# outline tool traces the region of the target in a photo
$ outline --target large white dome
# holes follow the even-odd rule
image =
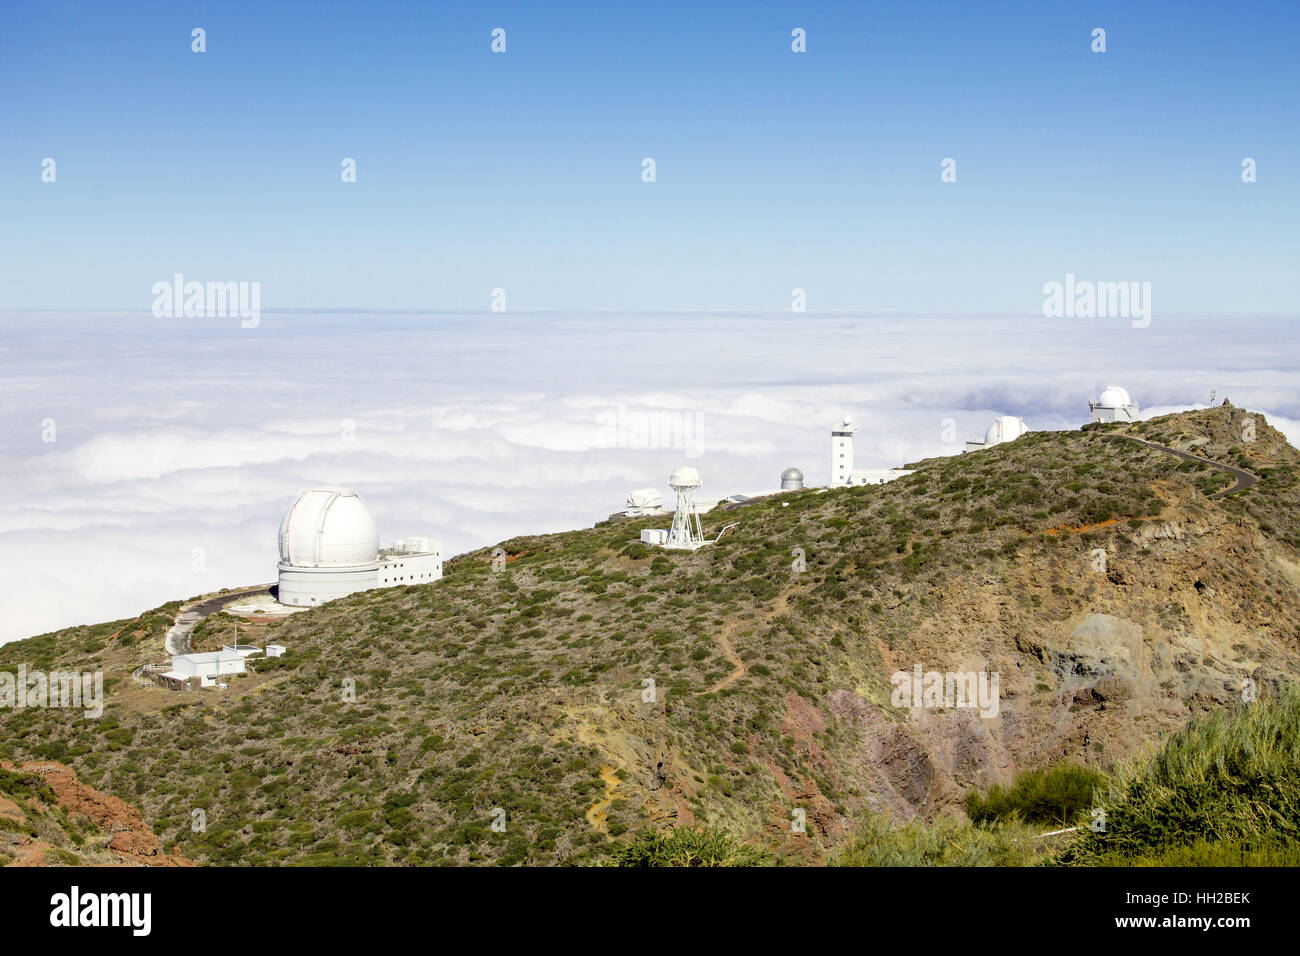
[[[986,432],[985,439],[985,444],[990,445],[1014,440],[1028,431],[1022,419],[1012,416],[1000,416],[993,423]]]
[[[368,509],[354,491],[338,488],[319,488],[302,492],[283,518],[279,532],[280,559],[282,564],[306,568],[339,568],[374,565],[378,562],[378,531],[374,520]]]
[[[1117,408],[1131,404],[1129,393],[1122,387],[1110,385],[1103,390],[1097,401],[1096,405],[1107,408]]]

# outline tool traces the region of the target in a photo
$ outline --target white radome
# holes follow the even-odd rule
[[[1102,391],[1095,405],[1106,408],[1120,408],[1131,404],[1129,393],[1123,388],[1119,386],[1109,385]]]
[[[280,525],[279,544],[281,564],[301,568],[343,568],[376,565],[379,543],[377,526],[368,508],[354,491],[341,488],[319,488],[303,491],[286,513]]]
[[[1005,415],[996,419],[988,429],[985,436],[985,445],[991,445],[1015,440],[1028,431],[1022,419],[1013,416]]]
[[[699,488],[702,483],[699,471],[693,467],[683,465],[674,469],[670,475],[668,481],[669,486],[676,490],[680,488]]]

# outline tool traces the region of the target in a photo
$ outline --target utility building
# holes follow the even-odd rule
[[[161,682],[178,689],[191,687],[196,680],[201,687],[215,687],[223,676],[246,673],[245,655],[232,650],[173,655],[171,670],[159,675]]]

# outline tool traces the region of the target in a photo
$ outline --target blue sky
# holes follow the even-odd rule
[[[261,281],[263,308],[486,309],[492,288],[506,288],[511,309],[785,309],[794,286],[807,289],[809,308],[1023,314],[1040,308],[1043,283],[1065,277],[1151,281],[1157,313],[1299,312],[1300,77],[1292,47],[1300,29],[1300,4],[990,4],[892,3],[797,4],[46,3],[0,10],[0,308],[150,308],[152,283],[182,271],[189,279]],[[507,54],[490,53],[491,28],[507,29]],[[190,29],[207,29],[207,53],[190,52]],[[807,30],[808,53],[790,52],[791,28]],[[357,159],[358,183],[340,182],[342,158]],[[1107,53],[1090,52],[1092,28],[1107,29]],[[940,183],[940,162],[956,158],[958,182]],[[57,160],[57,183],[40,182],[42,158]],[[657,160],[657,182],[641,183],[641,158]],[[1241,183],[1240,162],[1257,160],[1258,183]]]

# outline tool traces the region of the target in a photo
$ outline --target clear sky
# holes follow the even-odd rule
[[[806,288],[809,308],[1020,314],[1041,308],[1043,283],[1065,277],[1151,281],[1156,312],[1300,312],[1300,69],[1293,49],[1300,32],[1300,3],[1280,3],[481,3],[44,3],[0,5],[0,309],[150,308],[152,284],[181,271],[188,279],[261,281],[263,308],[487,309],[492,288],[506,288],[511,308],[608,309],[787,308],[794,286]],[[507,53],[490,52],[492,28],[506,29]],[[206,29],[207,53],[191,53],[192,28]],[[343,158],[357,160],[357,183],[340,182]],[[1258,182],[1241,182],[1242,158],[1256,159]],[[807,53],[790,51],[794,27],[807,30]],[[1093,27],[1106,29],[1107,53],[1091,52]],[[957,182],[940,183],[940,163],[955,158]],[[656,159],[657,182],[641,182],[642,158]],[[56,159],[57,182],[41,182],[43,158]]]

